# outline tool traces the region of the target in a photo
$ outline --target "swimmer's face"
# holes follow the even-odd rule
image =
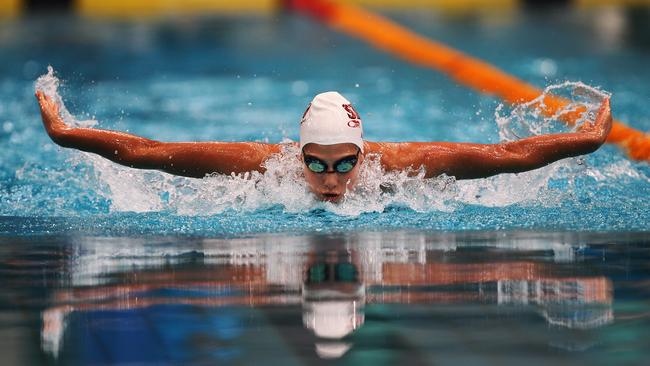
[[[356,185],[359,173],[359,169],[364,157],[356,145],[349,143],[330,145],[322,145],[311,143],[304,146],[301,158],[303,163],[303,169],[306,180],[309,187],[319,200],[332,202],[336,203],[341,201],[347,191],[351,189]],[[316,159],[326,165],[325,170],[321,173],[317,173],[311,170],[305,162],[315,161]],[[357,159],[356,165],[349,171],[344,173],[338,172],[335,168],[335,164],[343,162],[341,168],[354,159]]]

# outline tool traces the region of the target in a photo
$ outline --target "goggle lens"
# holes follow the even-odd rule
[[[322,163],[320,162],[312,161],[308,163],[307,166],[311,171],[317,173],[321,173],[325,171],[326,170],[326,166]]]
[[[335,170],[340,173],[346,173],[352,170],[356,164],[356,158],[352,160],[342,161],[336,165]]]
[[[357,157],[348,157],[335,163],[334,170],[339,173],[347,173],[351,171],[356,165],[358,160]],[[327,164],[320,160],[312,157],[305,157],[305,163],[309,170],[315,173],[324,173],[327,169]]]

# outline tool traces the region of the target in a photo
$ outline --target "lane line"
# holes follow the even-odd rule
[[[424,37],[382,16],[351,4],[329,0],[285,0],[284,4],[290,9],[316,19],[341,32],[362,40],[377,48],[413,64],[433,69],[443,73],[459,83],[480,92],[495,95],[507,102],[513,104],[531,101],[542,94],[541,90],[477,58],[472,57],[441,43]],[[617,145],[625,151],[630,158],[650,162],[650,135],[626,125],[615,119],[607,141]],[[553,115],[567,104],[568,100],[557,96],[547,95],[544,100],[544,114]],[[571,124],[580,113],[566,115],[565,121]]]
[[[24,5],[22,0],[0,0],[0,18],[10,18],[14,17],[18,15],[22,12]]]
[[[85,16],[102,17],[132,18],[166,16],[173,16],[193,14],[238,14],[261,13],[270,13],[276,10],[277,0],[239,0],[235,1],[229,0],[156,0],[75,0],[74,5],[77,13]]]

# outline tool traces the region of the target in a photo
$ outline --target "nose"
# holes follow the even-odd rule
[[[334,190],[338,185],[337,174],[334,172],[326,172],[324,175],[323,186],[328,190]]]

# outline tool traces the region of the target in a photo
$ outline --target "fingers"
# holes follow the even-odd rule
[[[612,122],[611,110],[610,103],[610,98],[606,97],[602,102],[597,115],[593,124],[595,131],[598,135],[601,143],[605,141],[611,130]]]
[[[47,127],[59,122],[59,107],[57,103],[50,97],[45,94],[41,90],[35,92],[35,95],[39,104],[41,115],[43,122]]]
[[[36,99],[40,101],[38,102],[45,100],[49,100],[49,97],[41,91],[39,90],[38,89],[35,93]]]
[[[598,112],[603,113],[610,113],[610,97],[606,97],[601,104],[600,111]]]
[[[44,112],[47,108],[47,101],[46,97],[41,91],[37,91],[36,93],[36,97],[39,104],[40,110],[41,108],[41,113],[45,113]]]
[[[48,96],[41,90],[35,92],[35,95],[39,104],[42,120],[48,134],[54,139],[57,134],[67,128],[66,124],[61,118],[59,114],[59,106],[55,100],[49,96]]]
[[[608,97],[601,102],[595,117],[593,119],[587,120],[577,129],[577,131],[596,134],[602,138],[606,137],[611,127],[611,121],[610,98]]]
[[[50,98],[41,91],[39,90],[40,91],[36,91],[35,95],[39,104],[42,107],[40,108],[44,108],[46,103],[50,102]]]
[[[610,99],[611,98],[607,97],[602,102],[596,118],[596,124],[602,124],[607,123],[610,119],[611,121],[611,114]]]
[[[607,98],[605,98],[601,105],[601,108],[600,113],[602,114],[609,115],[611,114],[610,99],[608,96]]]
[[[40,90],[35,91],[35,95],[39,103],[48,102],[52,102],[52,99],[47,95]]]
[[[610,132],[612,127],[613,121],[611,113],[610,98],[608,97],[603,103],[605,110],[604,116],[605,122],[604,133],[605,139],[609,134]]]
[[[35,95],[39,104],[41,108],[42,109],[46,109],[50,110],[52,109],[58,111],[58,105],[48,96],[41,91],[36,91]]]

